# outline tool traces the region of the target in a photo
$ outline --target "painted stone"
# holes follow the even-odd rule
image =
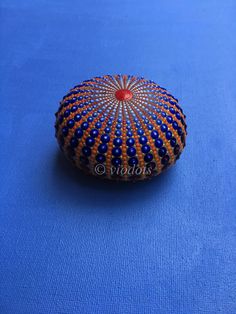
[[[106,75],[101,77],[96,77],[85,81],[71,89],[67,95],[63,97],[56,115],[56,135],[60,148],[69,160],[77,167],[88,173],[99,177],[117,180],[130,181],[142,180],[157,175],[176,162],[184,148],[187,134],[185,116],[177,101],[166,89],[161,87],[154,82],[143,78],[130,75]]]

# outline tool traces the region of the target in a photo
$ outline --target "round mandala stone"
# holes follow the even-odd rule
[[[174,163],[179,157],[184,147],[187,133],[186,128],[185,116],[177,100],[169,92],[152,81],[139,77],[128,75],[107,75],[100,77],[96,77],[85,81],[71,89],[67,95],[63,97],[56,115],[56,137],[61,149],[68,159],[72,161],[74,165],[90,174],[108,179],[121,180],[142,180],[157,175]]]

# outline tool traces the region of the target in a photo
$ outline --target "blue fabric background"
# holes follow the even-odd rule
[[[236,4],[234,0],[166,1],[103,1],[1,0],[1,46],[0,53],[1,75],[1,110],[0,237],[0,313],[83,313],[141,313],[176,314],[214,313],[236,314],[235,291],[235,220],[236,201],[235,196],[236,111],[235,107],[236,91]],[[54,113],[62,96],[76,83],[94,76],[115,73],[137,74],[152,79],[172,92],[180,101],[187,116],[188,130],[187,146],[177,165],[153,181],[134,184],[119,184],[88,178],[74,170],[60,154],[54,136]]]

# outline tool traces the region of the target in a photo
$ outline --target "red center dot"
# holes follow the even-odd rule
[[[119,89],[121,90],[117,90],[115,94],[116,99],[120,101],[124,101],[131,100],[133,96],[133,94],[130,90],[126,89]]]

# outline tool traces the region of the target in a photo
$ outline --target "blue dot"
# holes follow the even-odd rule
[[[118,147],[114,147],[112,150],[112,154],[117,157],[118,157],[122,154],[122,150]]]
[[[172,132],[171,131],[167,131],[166,134],[166,139],[169,140],[172,138]]]
[[[87,121],[90,122],[94,121],[93,120],[93,117],[88,117]]]
[[[158,138],[159,135],[157,131],[155,130],[154,129],[151,133],[151,137],[154,139]]]
[[[96,138],[97,137],[99,133],[97,129],[92,129],[90,132],[90,136],[94,138]]]
[[[134,157],[130,158],[128,162],[129,166],[132,166],[130,167],[137,165],[138,164],[138,160],[137,157]]]
[[[70,110],[69,109],[64,112],[64,116],[65,118],[69,117],[70,113]]]
[[[165,147],[161,147],[158,152],[159,156],[162,157],[166,154],[167,151]]]
[[[162,147],[163,143],[163,141],[162,140],[158,138],[158,139],[155,140],[155,146],[158,148]]]
[[[143,135],[144,133],[145,132],[141,129],[138,129],[138,133],[137,131],[138,135]]]
[[[67,127],[63,127],[62,130],[62,134],[65,136],[69,135],[68,134],[68,128]]]
[[[81,138],[83,135],[83,130],[81,128],[77,128],[75,131],[75,135],[77,138]]]
[[[150,130],[154,129],[153,128],[153,127],[150,123],[148,126],[149,131]]]
[[[78,142],[77,138],[73,137],[72,137],[70,141],[70,143],[71,147],[75,148],[76,146],[77,148]]]
[[[69,101],[65,101],[63,105],[63,107],[67,107],[70,103]]]
[[[68,128],[73,128],[74,124],[75,124],[74,120],[69,120],[67,123]]]
[[[121,136],[122,133],[121,130],[116,130],[115,135],[117,136]]]
[[[117,124],[116,127],[117,129],[121,129],[122,125],[121,127],[121,124]]]
[[[99,122],[98,121],[95,125],[95,126],[97,129],[101,128],[102,124]]]
[[[108,148],[106,144],[100,144],[98,148],[98,151],[101,153],[106,153]]]
[[[95,142],[94,138],[90,137],[89,136],[86,140],[86,145],[91,147],[92,146],[93,146]]]
[[[181,127],[178,127],[178,135],[182,136],[180,135],[182,135],[182,131]]]
[[[176,116],[178,120],[181,120],[181,116],[179,112],[176,112]]]
[[[172,124],[174,129],[178,129],[178,124],[175,120]]]
[[[135,141],[133,138],[128,138],[126,142],[126,145],[129,146],[129,147],[134,145]]]
[[[108,127],[107,127],[104,129],[105,133],[110,133],[111,129]]]
[[[84,122],[81,124],[81,128],[84,130],[88,129],[89,124],[87,122]]]
[[[153,157],[154,156],[150,153],[147,153],[144,158],[145,162],[149,162],[152,161]]]
[[[101,141],[104,143],[108,143],[110,140],[110,136],[107,134],[103,134],[101,137]]]
[[[71,112],[75,112],[78,108],[75,104],[73,107],[72,105]]]
[[[77,122],[81,120],[81,115],[80,114],[76,114],[74,118],[75,121]]]
[[[121,158],[113,158],[112,161],[112,163],[115,167],[120,166],[122,161],[121,162]]]
[[[161,163],[164,165],[168,164],[170,157],[167,155],[166,155],[162,158]]]
[[[176,143],[176,140],[173,136],[170,141],[171,146],[174,147],[175,147]]]
[[[178,143],[176,146],[175,144],[174,153],[175,155],[179,155],[178,154],[180,150],[180,147]]]
[[[174,154],[177,155],[178,155],[178,154],[180,150],[180,146],[177,144],[174,149]]]
[[[166,118],[168,122],[168,123],[172,123],[173,119],[171,116],[167,116],[167,118]]]
[[[170,107],[169,110],[172,114],[175,114],[175,111],[173,107]]]
[[[136,149],[133,147],[128,147],[127,150],[127,155],[131,157],[135,156],[136,154]]]
[[[122,139],[120,138],[116,138],[113,140],[113,144],[116,146],[121,146],[122,144]]]
[[[166,132],[168,129],[168,128],[166,124],[162,124],[161,126],[161,130],[162,132]]]
[[[161,125],[162,123],[163,122],[159,119],[156,120],[157,125]]]
[[[82,150],[83,154],[86,156],[90,156],[91,155],[91,151],[90,147],[84,146]]]
[[[96,157],[97,162],[101,163],[105,162],[106,158],[105,155],[101,154],[97,154]]]
[[[142,152],[144,153],[148,153],[150,150],[150,146],[146,144],[142,146]]]
[[[145,136],[141,136],[139,139],[139,143],[142,144],[146,144],[147,142],[147,137]]]
[[[128,130],[130,131],[127,131],[126,135],[127,133],[127,136],[131,137],[133,135],[132,131]]]

